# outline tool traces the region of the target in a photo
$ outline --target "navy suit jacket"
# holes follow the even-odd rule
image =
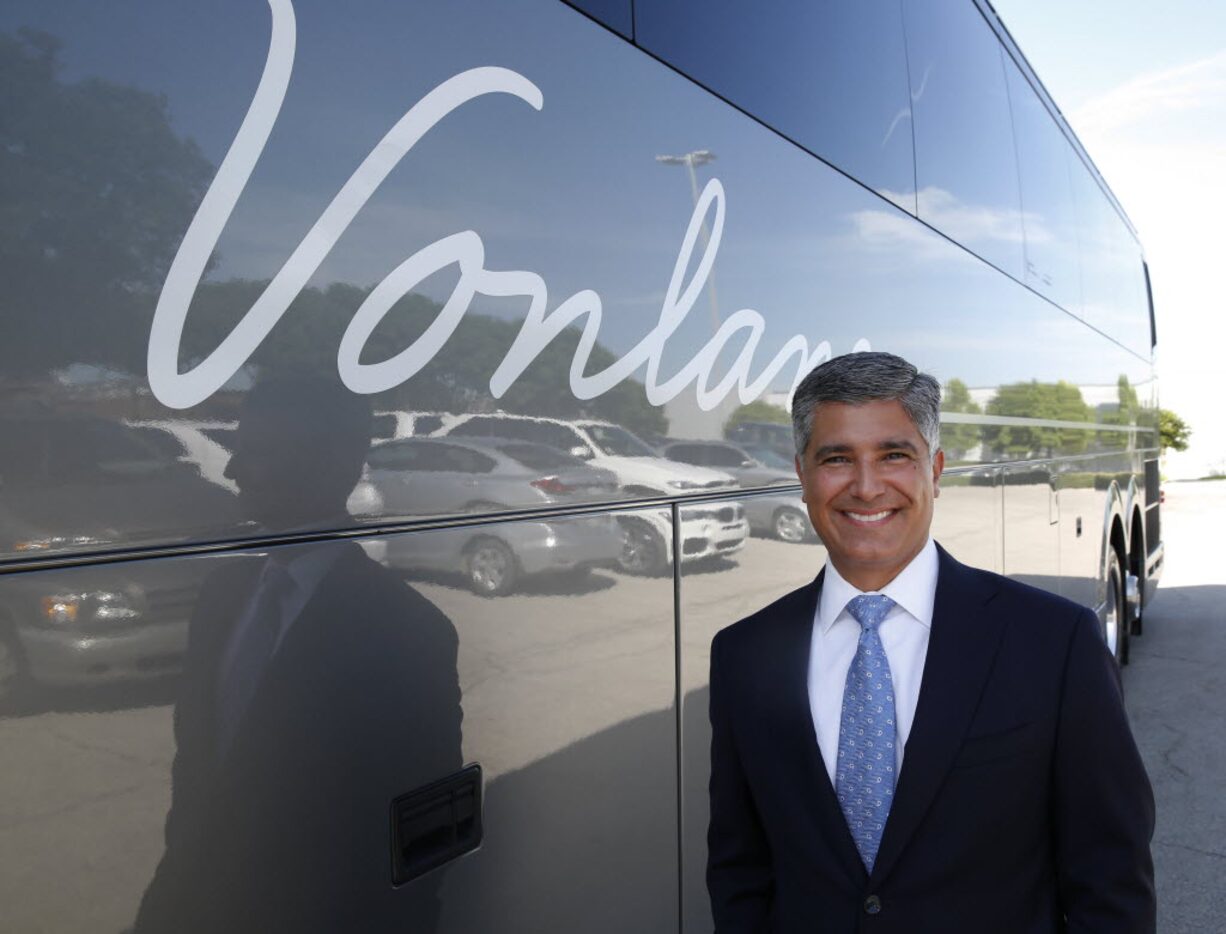
[[[144,897],[135,926],[137,934],[269,934],[421,932],[434,930],[438,872],[393,891],[390,861],[390,804],[397,797],[461,767],[461,718],[456,629],[435,606],[351,543],[332,543],[337,557],[291,626],[265,672],[227,754],[219,759],[218,676],[231,634],[254,597],[263,562],[249,557],[225,562],[203,585],[189,628],[187,655],[175,716],[176,750],[164,856]]]
[[[1155,928],[1155,900],[1149,844],[1155,822],[1152,792],[1126,718],[1117,668],[1103,642],[1094,612],[1057,596],[959,563],[939,548],[939,573],[930,640],[915,717],[874,869],[869,875],[859,857],[820,755],[810,712],[806,681],[811,633],[822,577],[717,634],[712,646],[710,709],[712,729],[708,882],[717,934],[876,931],[885,932],[1152,932]]]

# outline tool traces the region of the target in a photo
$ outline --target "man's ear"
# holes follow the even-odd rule
[[[802,485],[802,493],[801,498],[803,502],[807,501],[805,498],[804,485],[804,480],[802,468],[801,459],[799,455],[794,457],[794,467],[798,480]]]
[[[939,483],[944,467],[944,453],[942,449],[938,449],[933,459],[933,471],[934,497],[940,495],[940,487]]]

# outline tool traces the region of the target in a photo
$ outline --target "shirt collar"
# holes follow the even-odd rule
[[[921,550],[883,589],[874,592],[886,595],[911,616],[927,628],[931,627],[939,564],[935,543],[930,536]],[[843,578],[832,563],[827,559],[818,608],[818,624],[822,633],[827,633],[853,598],[863,593]]]
[[[309,596],[339,557],[341,549],[326,547],[310,547],[284,555],[269,557],[269,565],[275,564],[286,573],[298,592]]]

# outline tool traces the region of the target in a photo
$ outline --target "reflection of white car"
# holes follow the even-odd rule
[[[167,443],[175,443],[178,447],[171,452],[178,461],[192,465],[204,480],[237,494],[238,488],[234,481],[225,476],[225,469],[233,453],[237,421],[184,421],[164,419],[125,422],[129,427],[143,429],[147,437],[157,437],[159,433]],[[383,509],[382,499],[367,477],[365,468],[362,478],[348,498],[347,507],[351,515],[357,518],[381,516]]]
[[[743,547],[749,534],[749,526],[742,503],[721,501],[680,507],[680,525],[681,563],[734,554]],[[617,564],[624,570],[631,573],[652,575],[665,572],[671,565],[673,558],[673,540],[669,509],[650,509],[615,513],[617,520],[622,527],[624,538],[622,552]]]
[[[566,451],[592,465],[613,471],[623,492],[631,495],[650,496],[675,496],[679,494],[716,492],[736,489],[737,485],[733,477],[724,472],[672,462],[662,457],[629,430],[607,422],[584,420],[573,421],[498,413],[460,416],[455,423],[435,433],[457,437],[502,437],[544,444]]]
[[[372,445],[376,446],[395,440],[400,440],[405,438],[426,436],[435,433],[457,421],[459,417],[450,413],[395,410],[374,412],[372,420]]]
[[[745,488],[767,487],[779,484],[796,484],[797,477],[792,465],[779,455],[767,449],[752,453],[746,448],[724,441],[681,440],[667,443],[659,449],[670,460],[727,471]],[[787,542],[808,542],[816,539],[802,497],[797,492],[774,496],[756,496],[745,499],[746,512],[753,532],[767,534]]]
[[[569,421],[501,413],[460,415],[455,422],[435,433],[452,437],[499,437],[534,442],[563,450],[593,466],[612,471],[623,494],[654,497],[737,490],[736,480],[728,473],[666,460],[627,429],[607,422],[588,420]],[[743,546],[750,529],[741,503],[688,504],[680,509],[681,562],[686,562],[735,553]],[[618,564],[629,573],[662,574],[673,562],[673,536],[668,510],[635,510],[616,514],[625,536]]]

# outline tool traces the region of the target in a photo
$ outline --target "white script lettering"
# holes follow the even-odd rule
[[[676,261],[656,326],[622,357],[598,373],[587,374],[587,365],[598,338],[602,315],[601,297],[593,290],[580,290],[547,314],[548,292],[545,281],[532,271],[486,270],[484,243],[471,229],[444,237],[413,254],[377,284],[355,313],[338,346],[337,367],[342,380],[354,393],[377,393],[401,384],[421,370],[445,345],[477,295],[529,298],[529,309],[515,339],[489,381],[490,394],[499,399],[559,332],[584,319],[569,373],[570,389],[577,399],[597,398],[646,364],[645,392],[652,405],[663,405],[693,383],[700,409],[712,410],[735,388],[743,404],[758,397],[791,359],[797,358],[792,389],[815,364],[832,356],[826,340],[811,349],[805,336],[793,335],[755,379],[749,374],[754,355],[766,327],[760,312],[742,308],[728,317],[698,353],[672,377],[660,382],[659,367],[666,342],[689,314],[711,274],[722,236],[725,216],[725,190],[717,179],[709,180],[698,199]],[[272,26],[268,57],[251,105],[172,262],[156,307],[148,345],[147,371],[151,392],[165,405],[179,410],[200,403],[221,388],[253,354],[381,183],[428,131],[466,102],[491,94],[508,94],[539,110],[544,106],[541,90],[520,73],[501,67],[472,68],[446,80],[407,111],[360,164],[243,318],[211,353],[187,372],[179,372],[179,353],[188,310],[210,256],[265,147],[284,100],[293,66],[297,27],[291,0],[270,0]],[[367,341],[394,304],[432,274],[455,264],[459,280],[434,320],[412,344],[389,359],[366,365],[359,360]],[[725,346],[742,330],[746,335],[733,363],[714,387],[710,375]],[[714,211],[711,232],[689,283],[684,282],[704,219]]]

